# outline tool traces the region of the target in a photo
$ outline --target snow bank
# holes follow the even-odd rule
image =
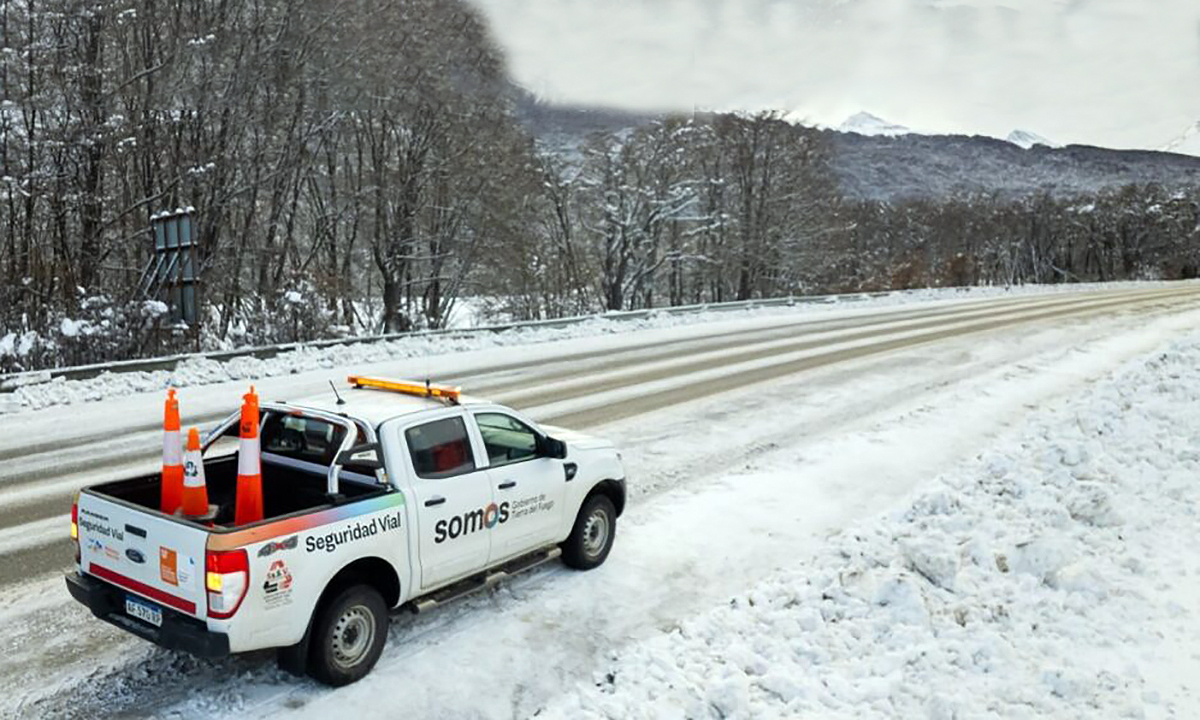
[[[1037,295],[1163,286],[1154,282],[1037,286],[930,289],[898,292],[883,296],[844,296],[819,303],[799,303],[794,306],[756,308],[734,312],[713,311],[682,315],[659,312],[638,320],[616,320],[598,316],[564,328],[518,328],[501,332],[463,330],[462,334],[408,337],[391,341],[319,347],[302,347],[265,360],[242,356],[225,362],[199,357],[186,360],[170,371],[106,373],[92,379],[40,382],[44,374],[31,373],[18,382],[6,383],[5,389],[20,385],[14,393],[0,399],[0,415],[80,402],[89,402],[147,392],[159,392],[169,386],[185,387],[295,374],[310,370],[434,356],[476,350],[581,338],[771,315],[808,315],[856,309],[882,308],[930,301],[955,301],[1004,296]],[[29,350],[15,334],[0,336],[0,351],[20,354]]]
[[[604,671],[563,695],[539,717],[675,718],[808,716],[845,718],[1192,717],[1200,705],[1200,560],[1193,547],[1200,536],[1200,483],[1200,333],[1101,382],[1085,397],[1031,414],[1013,440],[990,449],[962,468],[932,480],[895,511],[860,523],[833,537],[815,559],[796,558],[795,567],[731,599],[729,603],[625,649]]]

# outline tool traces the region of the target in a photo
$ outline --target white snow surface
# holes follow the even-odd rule
[[[1197,464],[1200,460],[1200,309],[1166,311],[1036,325],[828,367],[587,430],[616,441],[630,470],[630,498],[612,555],[603,567],[585,574],[550,566],[433,613],[394,621],[382,660],[368,678],[335,691],[279,673],[268,652],[211,662],[161,650],[95,620],[67,598],[57,576],[0,593],[1,717],[327,718],[694,717],[1056,717],[1195,717],[1200,689],[1200,580]],[[149,394],[8,417],[10,444],[33,432],[55,437],[161,411],[161,395]],[[456,354],[427,362],[467,368],[478,354],[535,359],[553,348],[526,346]],[[185,413],[225,408],[236,393],[217,387],[186,394]],[[778,316],[764,312],[711,317],[713,324],[768,325]],[[571,342],[578,349],[621,345],[628,338],[602,335]],[[283,394],[304,383],[303,375],[264,382]],[[664,327],[650,334],[665,339],[694,329]],[[841,312],[859,304],[780,312]]]
[[[836,129],[841,132],[854,133],[869,136],[885,136],[892,137],[913,134],[912,130],[904,126],[892,123],[868,112],[859,112],[849,117]]]
[[[1058,148],[1063,146],[1033,132],[1018,129],[1013,131],[1007,136],[1006,140],[1025,149],[1030,149],[1037,145],[1041,145],[1052,148]]]
[[[790,307],[764,307],[739,312],[713,311],[682,315],[659,313],[640,320],[610,320],[601,315],[572,326],[560,328],[522,328],[501,332],[467,330],[449,335],[419,335],[390,341],[321,347],[301,347],[265,360],[252,357],[238,357],[225,362],[199,357],[186,359],[173,370],[106,373],[91,379],[40,381],[42,373],[30,373],[29,380],[10,383],[18,388],[13,392],[0,395],[0,415],[37,411],[54,406],[75,404],[163,391],[169,387],[184,388],[291,375],[319,369],[365,365],[515,346],[525,346],[565,339],[596,338],[651,329],[666,329],[705,323],[758,320],[805,314],[824,314],[931,302],[949,302],[1005,296],[1034,295],[1121,288],[1145,288],[1163,285],[1154,281],[1043,286],[1039,285],[933,289],[894,292],[884,296],[840,296],[821,303],[800,303]],[[18,355],[24,352],[25,340],[12,335],[0,338],[0,353],[15,344]]]
[[[709,436],[690,463],[672,428],[684,419],[647,418],[613,431],[635,448],[626,455],[631,467],[653,467],[655,458],[676,457],[668,476],[638,477],[613,558],[597,572],[527,578],[451,618],[402,630],[376,672],[353,687],[333,693],[279,684],[251,684],[237,694],[237,713],[198,701],[174,709],[187,718],[206,712],[314,719],[341,713],[364,719],[390,717],[392,699],[414,717],[595,718],[1189,717],[1197,706],[1200,672],[1200,562],[1185,539],[1200,537],[1195,478],[1200,412],[1200,333],[1161,347],[1198,319],[1195,310],[1079,347],[1066,346],[1032,364],[944,379],[951,388],[917,393],[895,386],[902,373],[937,369],[886,362],[849,386],[830,391],[811,377],[774,385],[772,396],[697,407],[694,429]],[[899,410],[857,423],[856,395],[878,398],[887,382],[911,397]],[[729,467],[717,460],[730,444],[746,448]],[[843,420],[812,422],[824,409],[841,405]],[[695,472],[717,479],[669,488]],[[1112,360],[1137,357],[1113,373]],[[1004,352],[997,342],[982,355]]]
[[[864,518],[831,539],[817,554],[736,595],[723,605],[622,651],[600,677],[581,682],[539,717],[581,718],[835,717],[840,718],[1195,717],[1200,710],[1200,520],[1198,513],[1200,456],[1200,334],[1136,362],[1070,402],[1032,412],[1017,435],[982,452],[975,460],[929,480],[892,511]],[[740,477],[743,485],[786,482],[791,472],[783,467]]]

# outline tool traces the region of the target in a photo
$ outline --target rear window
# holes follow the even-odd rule
[[[476,467],[463,418],[457,417],[437,421],[410,428],[405,433],[414,468],[419,477],[430,479],[441,479],[473,471]]]
[[[276,413],[272,413],[267,416],[262,429],[262,450],[272,454],[321,465],[331,465],[347,431],[343,426],[315,418]]]

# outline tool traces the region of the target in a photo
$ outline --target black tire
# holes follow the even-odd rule
[[[387,608],[382,596],[376,589],[368,585],[354,585],[336,594],[320,609],[312,628],[308,672],[315,679],[330,686],[342,686],[355,682],[368,674],[380,657],[385,644],[389,625]]]
[[[596,494],[587,499],[580,510],[570,536],[562,545],[564,563],[569,567],[580,570],[590,570],[602,564],[606,559],[612,547],[616,532],[616,512],[613,503],[606,495]]]

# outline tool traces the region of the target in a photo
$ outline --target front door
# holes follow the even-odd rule
[[[561,532],[565,479],[562,461],[539,456],[538,432],[521,420],[503,412],[485,411],[474,414],[488,457],[488,465],[494,500],[498,508],[497,522],[492,531],[491,564],[563,539],[555,536]]]
[[[414,474],[414,493],[417,504],[421,579],[421,588],[427,589],[475,572],[487,564],[491,551],[491,539],[486,522],[498,514],[493,506],[492,487],[488,471],[479,467],[471,447],[464,416],[459,415],[409,427],[403,432]]]

